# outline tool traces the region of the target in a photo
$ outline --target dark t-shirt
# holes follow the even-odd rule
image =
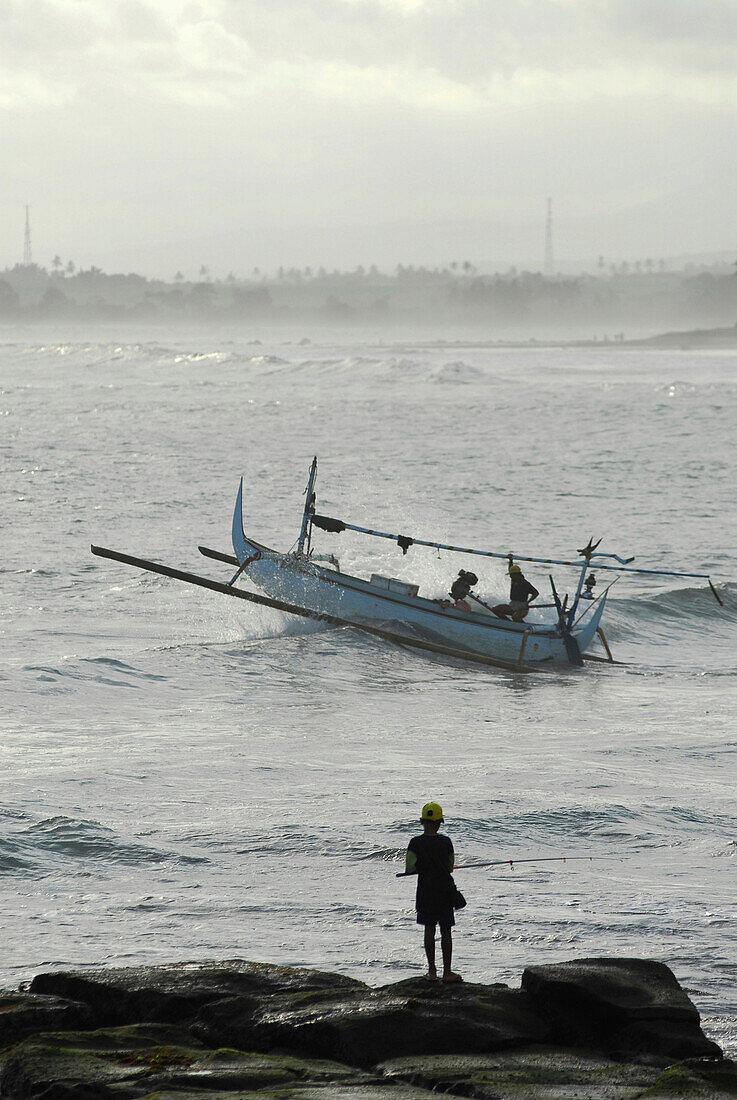
[[[440,913],[452,907],[454,893],[451,872],[454,862],[454,848],[448,836],[437,833],[417,835],[409,842],[408,849],[416,855],[418,879],[416,897],[416,907],[418,912],[434,914]]]
[[[536,598],[539,594],[532,584],[523,576],[516,576],[512,578],[510,588],[510,600],[517,602],[527,602],[531,599]]]

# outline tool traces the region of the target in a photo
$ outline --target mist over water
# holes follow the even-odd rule
[[[596,860],[457,873],[470,905],[458,918],[456,965],[468,980],[517,982],[525,964],[596,955],[648,956],[667,962],[691,993],[710,1036],[737,1053],[734,875],[735,708],[737,600],[733,473],[737,396],[734,353],[611,349],[515,349],[379,343],[352,337],[305,345],[159,332],[118,343],[95,334],[43,343],[10,333],[0,348],[0,488],[6,516],[0,618],[2,706],[0,862],[4,883],[2,982],[9,987],[47,967],[240,957],[337,969],[377,984],[420,971],[423,960],[410,883],[393,878],[423,801],[439,799],[460,861],[593,854]],[[621,667],[592,666],[525,677],[437,660],[341,630],[328,630],[90,556],[90,541],[226,580],[232,571],[198,555],[198,543],[230,551],[230,519],[239,477],[244,474],[246,530],[265,544],[287,550],[297,539],[308,465],[319,454],[318,507],[329,515],[414,536],[527,554],[568,558],[592,536],[642,566],[712,574],[723,608],[698,579],[622,577],[612,589],[603,627]],[[405,557],[393,542],[319,533],[317,550],[337,554],[346,571],[380,572],[420,583],[422,595],[442,596],[467,558],[413,546]],[[483,596],[505,595],[504,562],[474,560]],[[529,566],[529,577],[545,593],[548,567]],[[574,572],[559,570],[555,583],[570,590]]]

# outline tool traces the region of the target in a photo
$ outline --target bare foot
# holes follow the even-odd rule
[[[427,978],[430,980],[437,980],[437,970],[434,968],[429,968],[428,971]]]
[[[459,983],[463,982],[462,977],[458,974],[451,971],[444,972],[442,980],[445,982],[454,983]]]

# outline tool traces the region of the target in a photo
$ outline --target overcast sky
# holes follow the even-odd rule
[[[737,248],[737,0],[0,0],[0,139],[2,151],[0,266],[22,260],[24,203],[31,205],[34,259],[48,265],[55,253],[81,264],[171,274],[204,262],[218,275],[283,264],[345,266],[470,259],[485,264],[543,259],[546,198],[553,197],[556,258],[642,258]]]

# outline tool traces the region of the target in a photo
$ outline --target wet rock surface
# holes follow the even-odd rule
[[[363,983],[345,976],[305,968],[285,967],[236,959],[210,963],[183,963],[172,965],[42,973],[34,978],[30,986],[31,993],[49,994],[85,1003],[95,1012],[99,1027],[144,1021],[175,1022],[194,1018],[203,1006],[228,998],[239,998],[244,1005],[258,1006],[267,998],[277,995],[333,993],[340,995],[367,988]]]
[[[94,1023],[94,1014],[88,1005],[56,996],[35,995],[19,991],[0,992],[0,1049],[7,1047],[26,1036],[48,1030],[93,1027]]]
[[[313,1059],[306,1061],[285,1055],[272,1055],[224,1049],[211,1050],[196,1042],[184,1031],[162,1025],[134,1025],[127,1027],[42,1035],[24,1041],[9,1055],[2,1081],[4,1095],[24,1097],[55,1096],[59,1090],[76,1088],[81,1095],[120,1097],[141,1097],[164,1088],[196,1090],[201,1098],[212,1092],[238,1093],[290,1088],[296,1085],[361,1085],[371,1080],[354,1068]]]
[[[350,990],[347,996],[326,998],[276,997],[252,1014],[243,1011],[237,1001],[216,1006],[202,1014],[202,1022],[195,1032],[209,1042],[224,1036],[228,1044],[259,1049],[286,1048],[366,1067],[393,1055],[465,1051],[472,1052],[497,1050],[545,1040],[549,1030],[536,1014],[527,993],[501,985],[451,984],[415,979],[376,989]]]
[[[656,1067],[621,1063],[584,1051],[564,1051],[555,1047],[542,1047],[521,1051],[502,1052],[495,1055],[441,1055],[423,1058],[401,1058],[384,1063],[379,1067],[386,1076],[418,1085],[435,1092],[475,1097],[481,1100],[504,1100],[508,1097],[580,1097],[595,1096],[604,1100],[627,1100],[631,1097],[640,1097],[656,1082],[661,1071]]]
[[[714,1100],[737,1096],[737,1065],[718,1059],[700,1059],[679,1063],[664,1069],[648,1064],[618,1062],[587,1051],[569,1051],[554,1047],[543,1047],[524,1051],[504,1052],[493,1056],[475,1055],[442,1055],[434,1057],[395,1059],[377,1067],[389,1078],[415,1084],[436,1094],[457,1095],[484,1100],[636,1100],[640,1098],[710,1098]]]
[[[37,975],[28,993],[0,994],[1,1095],[19,1100],[243,1100],[247,1097],[297,1097],[306,1100],[420,1100],[441,1094],[500,1100],[633,1100],[637,1097],[737,1097],[737,1070],[701,1032],[698,1012],[667,966],[644,960],[588,959],[526,969],[521,988],[466,983],[454,986],[418,978],[376,988],[337,974],[237,960],[118,969],[94,969]]]

